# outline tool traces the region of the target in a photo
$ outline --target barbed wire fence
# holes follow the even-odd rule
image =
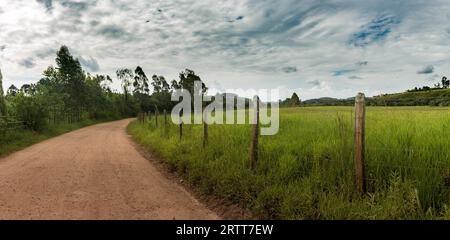
[[[355,97],[355,108],[350,115],[355,122],[353,133],[354,140],[353,145],[354,168],[355,188],[357,192],[365,193],[368,186],[368,181],[380,180],[366,174],[373,174],[373,169],[388,169],[393,171],[400,170],[398,171],[406,170],[418,172],[437,171],[443,173],[448,173],[448,178],[449,184],[444,186],[450,190],[450,162],[441,161],[431,163],[426,166],[414,166],[414,161],[411,164],[388,161],[384,162],[377,161],[371,161],[372,153],[382,154],[387,151],[392,157],[396,154],[403,155],[410,154],[412,158],[418,154],[426,155],[433,151],[433,155],[443,156],[444,159],[450,159],[450,155],[447,149],[442,149],[437,153],[436,149],[418,148],[391,148],[387,145],[382,147],[369,145],[366,144],[365,124],[366,118],[366,109],[367,102],[364,94],[360,93]],[[255,170],[258,163],[259,150],[258,146],[260,137],[259,130],[259,117],[256,117],[257,121],[252,124],[251,132],[249,132],[251,139],[249,149],[248,165]],[[138,113],[138,121],[151,129],[164,128],[164,134],[167,139],[169,130],[169,125],[167,122],[166,109],[163,110],[164,124],[158,124],[158,111],[156,107],[153,115],[151,110],[147,114],[143,113]],[[201,140],[203,148],[206,148],[208,144],[209,128],[207,123],[203,120],[203,137]],[[179,134],[180,142],[183,138],[183,123],[177,125],[179,129]],[[259,104],[255,104],[257,116],[259,112]],[[260,101],[256,95],[255,97],[256,101]]]

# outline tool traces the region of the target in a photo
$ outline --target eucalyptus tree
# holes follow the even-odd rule
[[[62,46],[57,53],[56,61],[59,81],[62,85],[63,91],[67,94],[68,98],[66,99],[69,109],[80,119],[81,115],[81,111],[86,103],[86,97],[85,74],[78,59],[74,58],[69,51],[68,47]]]
[[[132,70],[127,68],[121,68],[116,71],[116,75],[118,79],[121,83],[122,89],[124,93],[125,102],[127,102],[129,97],[130,92],[130,88],[134,79],[134,75]]]
[[[149,81],[145,73],[141,67],[140,66],[136,66],[138,67],[135,70],[135,75],[133,84],[134,88],[134,92],[140,94],[147,94],[147,96],[150,92],[148,81]]]
[[[5,115],[6,115],[6,105],[4,93],[3,89],[3,85],[2,81],[3,79],[1,71],[1,68],[0,70],[0,116]]]

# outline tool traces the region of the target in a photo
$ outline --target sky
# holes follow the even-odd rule
[[[228,91],[232,89],[280,89],[281,98],[289,97],[295,90],[302,100],[321,97],[334,97],[345,98],[355,96],[357,92],[363,92],[368,96],[403,91],[417,86],[434,85],[445,75],[450,75],[450,0],[276,0],[269,1],[261,0],[166,0],[162,1],[150,0],[0,0],[0,68],[4,77],[4,89],[13,84],[17,86],[40,80],[44,69],[55,64],[55,54],[61,45],[67,45],[74,56],[78,58],[85,71],[95,74],[108,74],[114,77],[116,69],[125,67],[134,69],[139,64],[149,76],[154,74],[163,75],[169,80],[178,78],[178,73],[187,68],[194,70],[210,88],[210,93]],[[114,81],[113,87],[119,89],[121,83]]]

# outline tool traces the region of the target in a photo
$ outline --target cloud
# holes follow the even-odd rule
[[[27,68],[32,68],[37,65],[35,63],[33,59],[34,58],[28,58],[21,60],[19,63],[19,65],[24,67]]]
[[[0,45],[0,52],[4,51],[6,49],[6,45]]]
[[[292,73],[297,72],[297,68],[294,66],[289,66],[287,67],[283,67],[282,70],[283,72],[288,73]]]
[[[435,82],[436,81],[440,82],[441,78],[441,76],[437,74],[432,74],[434,75],[429,76],[427,80],[427,81],[431,82]]]
[[[47,48],[49,49],[42,48],[44,49],[40,49],[36,51],[36,57],[40,59],[44,59],[48,57],[56,54],[56,50],[55,50],[51,48]]]
[[[373,93],[401,91],[429,83],[422,75],[417,75],[417,70],[425,63],[431,65],[436,69],[446,69],[450,64],[448,56],[450,34],[447,14],[450,10],[450,6],[443,0],[430,2],[419,0],[380,1],[376,0],[301,0],[260,1],[256,0],[203,1],[185,0],[161,1],[129,0],[16,0],[12,1],[0,1],[0,46],[7,46],[6,50],[0,52],[1,69],[8,77],[5,84],[38,81],[45,67],[54,63],[55,51],[63,44],[68,46],[74,56],[83,56],[85,70],[97,69],[94,63],[102,59],[97,70],[112,76],[118,67],[134,68],[140,64],[150,74],[157,73],[169,79],[178,79],[177,73],[185,68],[192,68],[210,85],[217,80],[225,89],[258,87],[265,88],[305,89],[304,95],[310,97],[330,96],[335,97],[349,97],[362,90],[368,95]],[[20,64],[25,58],[36,66],[25,71]],[[305,79],[314,79],[322,84],[313,90]],[[120,84],[116,80],[112,87],[120,90]]]
[[[226,19],[228,19],[227,22],[233,23],[237,21],[240,21],[244,19],[244,16],[239,16],[233,19],[229,19],[227,16]]]
[[[127,35],[126,31],[121,27],[117,25],[108,25],[100,28],[97,32],[98,34],[103,36],[107,38],[114,39],[118,39],[126,37]]]
[[[349,44],[358,47],[364,47],[373,43],[381,41],[385,39],[391,33],[393,26],[399,24],[399,20],[395,16],[389,15],[383,15],[378,16],[367,24],[362,26],[358,32],[354,33],[350,40],[349,39]]]
[[[67,0],[61,0],[60,3],[62,6],[78,11],[84,11],[88,8],[89,4],[88,2],[83,2]],[[91,4],[93,3],[94,5],[96,2],[97,1],[92,1]],[[51,2],[51,0],[46,0],[49,1]]]
[[[93,58],[91,57],[87,58],[79,57],[78,59],[81,65],[86,68],[90,71],[93,72],[98,72],[100,69],[98,62]]]
[[[430,65],[427,66],[422,69],[418,71],[417,70],[417,74],[430,74],[434,72],[434,66]]]
[[[340,76],[345,75],[349,73],[356,71],[352,69],[337,69],[339,70],[335,70],[333,73],[333,76]]]
[[[368,65],[368,61],[358,61],[356,64],[356,65],[361,66],[367,66]]]
[[[321,82],[317,80],[310,80],[312,81],[308,81],[307,83],[312,86],[315,87],[322,85],[321,84]]]
[[[41,3],[45,7],[48,12],[50,12],[53,8],[53,4],[52,0],[37,0],[37,2]]]

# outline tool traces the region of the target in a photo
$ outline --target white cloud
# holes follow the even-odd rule
[[[247,88],[283,88],[286,93],[280,97],[290,97],[291,91],[301,89],[299,94],[302,99],[325,96],[338,97],[349,97],[360,91],[366,91],[367,95],[399,91],[419,85],[429,84],[430,76],[416,74],[419,69],[431,65],[437,75],[450,74],[442,71],[450,69],[449,20],[450,6],[446,0],[423,1],[419,0],[378,1],[339,0],[305,1],[290,0],[272,1],[248,0],[207,0],[203,1],[185,0],[162,1],[126,0],[6,0],[0,2],[0,66],[5,77],[5,85],[36,81],[41,77],[41,72],[49,65],[54,63],[54,54],[61,44],[67,45],[75,56],[82,56],[89,71],[99,71],[113,76],[116,68],[142,66],[149,76],[154,73],[165,76],[169,80],[177,77],[179,71],[188,68],[195,70],[207,83],[224,89]],[[381,16],[388,16],[394,23],[379,28],[386,31],[382,38],[378,38],[379,31],[370,29],[370,37],[363,46],[350,45],[352,37],[376,25]],[[27,68],[24,60],[29,60]]]

